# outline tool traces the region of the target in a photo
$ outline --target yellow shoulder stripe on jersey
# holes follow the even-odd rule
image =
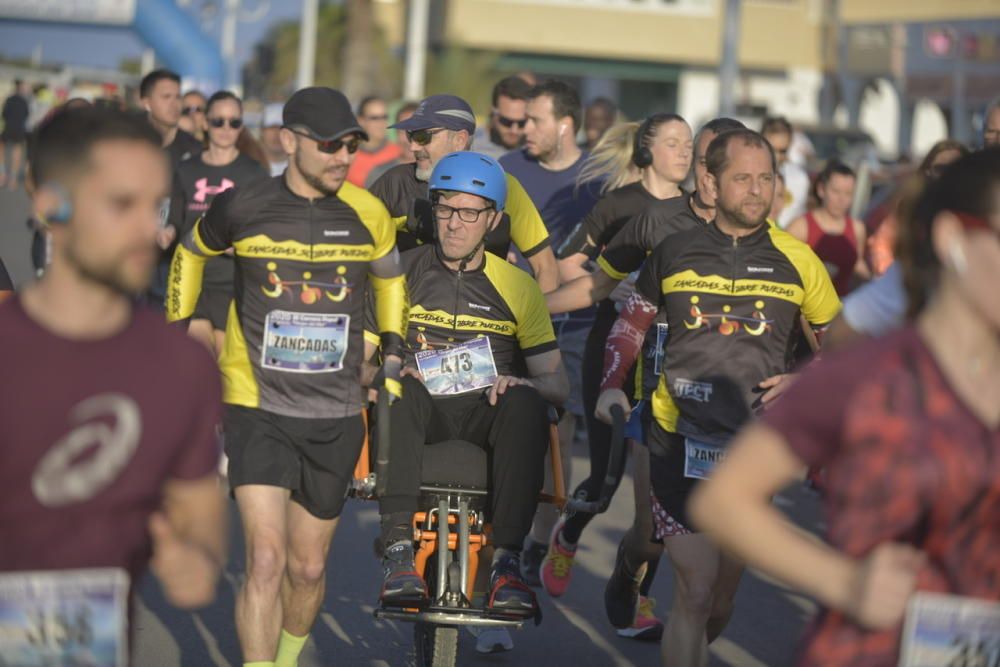
[[[307,262],[322,262],[341,261],[368,262],[374,258],[375,247],[371,244],[349,245],[345,244],[319,244],[311,245],[293,240],[275,241],[263,234],[237,240],[233,246],[238,256],[251,258],[292,260]]]
[[[255,379],[245,339],[236,309],[235,301],[231,301],[226,324],[226,332],[223,349],[219,362],[223,378],[223,399],[225,403],[255,408],[260,406],[259,388]]]
[[[624,279],[628,276],[628,273],[624,273],[614,268],[608,261],[602,253],[596,261],[599,267],[608,275],[616,280],[620,281]]]
[[[338,192],[338,197],[354,209],[374,240],[374,254],[372,259],[378,259],[389,253],[396,244],[396,228],[384,203],[367,191],[346,181]]]
[[[549,235],[537,208],[518,180],[510,174],[505,174],[508,190],[505,211],[510,216],[511,232],[511,239],[519,250],[523,253],[527,253],[536,248],[547,240]]]
[[[455,315],[442,310],[428,310],[419,304],[412,304],[409,311],[409,322],[434,326],[447,329],[455,328],[460,330],[512,336],[516,334],[516,324],[506,320],[494,320],[468,315]]]
[[[543,294],[529,274],[490,253],[485,253],[485,264],[484,271],[491,283],[514,314],[516,322],[516,331],[519,347],[524,351],[555,341],[555,336]]]
[[[822,262],[808,244],[804,243],[785,231],[775,227],[769,230],[769,236],[774,246],[787,257],[798,272],[804,288],[804,296],[801,306],[802,313],[808,322],[815,325],[824,325],[830,323],[840,311],[841,303],[828,272]]]
[[[801,285],[756,279],[743,279],[733,280],[717,275],[702,276],[690,269],[667,276],[661,282],[662,294],[677,292],[697,292],[739,297],[758,297],[765,296],[781,299],[798,305],[802,303],[806,293]]]

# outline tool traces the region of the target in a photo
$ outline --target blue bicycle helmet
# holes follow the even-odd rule
[[[429,180],[429,191],[446,190],[478,195],[493,202],[497,211],[502,211],[506,203],[507,189],[506,176],[503,169],[495,159],[479,153],[468,151],[452,152],[443,157],[435,167]]]

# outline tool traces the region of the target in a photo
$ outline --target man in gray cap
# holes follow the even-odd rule
[[[391,168],[371,186],[370,192],[384,203],[397,226],[400,249],[406,250],[420,244],[433,242],[434,221],[431,216],[427,182],[437,162],[448,153],[468,150],[475,130],[475,118],[469,104],[455,95],[433,95],[423,100],[411,117],[392,126],[407,134],[416,162]],[[543,221],[521,184],[507,174],[508,196],[505,215],[495,230],[488,235],[485,249],[506,259],[511,240],[527,260],[543,293],[558,288],[558,269]]]
[[[342,92],[314,86],[296,92],[284,107],[280,140],[289,161],[284,174],[220,193],[176,250],[168,284],[168,320],[189,320],[199,295],[205,259],[233,248],[236,264],[236,288],[228,317],[225,348],[219,361],[224,380],[224,431],[230,485],[240,511],[246,543],[247,575],[236,603],[236,625],[246,664],[294,666],[324,598],[326,557],[364,439],[360,366],[376,347],[363,339],[365,293],[371,288],[385,361],[386,389],[399,396],[400,352],[408,320],[406,285],[395,244],[395,228],[384,205],[362,189],[344,181],[364,133]]]

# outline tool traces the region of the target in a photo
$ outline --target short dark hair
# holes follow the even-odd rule
[[[944,211],[965,213],[985,220],[1000,212],[996,204],[1000,188],[1000,148],[992,147],[965,155],[946,167],[939,178],[926,184],[910,216],[903,218],[899,230],[897,257],[902,269],[904,286],[907,297],[909,318],[915,317],[923,310],[940,282],[941,263],[935,251],[932,240],[932,229],[935,218]]]
[[[747,128],[743,128],[720,133],[710,143],[706,155],[706,170],[718,179],[728,166],[728,147],[734,140],[742,140],[744,146],[749,146],[763,148],[767,150],[770,156],[773,171],[777,171],[777,165],[774,151],[770,144],[761,134]]]
[[[492,93],[492,106],[496,108],[500,96],[504,96],[514,100],[527,100],[532,87],[523,79],[519,76],[513,75],[500,80],[494,87]]]
[[[226,90],[221,90],[212,94],[208,99],[205,105],[205,114],[208,114],[213,105],[225,100],[230,100],[235,102],[239,107],[242,114],[243,107],[242,100],[236,95],[230,91]]]
[[[587,109],[596,108],[601,108],[605,111],[613,118],[618,112],[618,108],[614,101],[609,98],[603,96],[599,96],[591,101],[587,106]]]
[[[746,127],[741,121],[726,117],[717,117],[707,122],[699,129],[694,138],[694,148],[696,152],[702,136],[706,132],[711,132],[716,135],[735,130],[746,129]]]
[[[197,89],[191,89],[186,91],[182,93],[182,98],[193,95],[197,95],[203,99],[207,99],[204,93]]]
[[[419,106],[419,103],[414,101],[407,101],[400,106],[396,111],[395,116],[395,121],[400,123],[400,118],[403,113],[407,112],[414,113]]]
[[[768,116],[763,119],[760,133],[763,135],[770,134],[778,134],[783,133],[791,136],[793,133],[793,128],[787,119],[782,116]]]
[[[383,98],[377,95],[368,95],[363,98],[358,105],[357,110],[357,114],[362,117],[365,113],[365,110],[367,106],[376,101],[380,101],[384,102]]]
[[[562,81],[556,80],[548,80],[533,87],[529,90],[527,99],[532,100],[544,96],[551,97],[553,106],[553,113],[556,119],[570,117],[573,123],[574,132],[581,127],[581,105],[579,96],[575,88]]]
[[[123,140],[144,143],[157,150],[161,150],[162,138],[144,116],[117,110],[84,107],[63,110],[55,114],[37,129],[34,140],[30,166],[33,180],[39,187],[51,182],[63,182],[86,167],[89,162],[94,146],[103,142]]]
[[[163,80],[169,80],[181,85],[181,79],[179,75],[171,70],[163,69],[158,69],[150,72],[141,79],[139,90],[140,98],[146,98],[150,96],[157,83]]]
[[[828,161],[820,172],[816,176],[811,187],[811,194],[814,199],[821,204],[823,203],[822,199],[819,194],[819,185],[825,185],[829,182],[833,175],[838,175],[856,178],[856,173],[852,168],[838,159],[835,158]]]

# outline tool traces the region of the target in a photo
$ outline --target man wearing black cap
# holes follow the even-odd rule
[[[190,318],[198,296],[205,259],[233,248],[236,262],[235,301],[230,305],[224,349],[220,359],[227,407],[224,425],[229,481],[241,513],[246,545],[247,577],[237,601],[236,622],[246,665],[294,666],[324,597],[326,556],[364,438],[359,368],[375,347],[363,341],[363,312],[367,288],[373,291],[389,390],[399,396],[400,349],[408,320],[408,298],[395,244],[395,228],[383,204],[344,179],[364,133],[341,92],[318,86],[297,91],[284,107],[280,141],[289,159],[285,174],[220,193],[178,248],[172,263],[166,309],[171,322]]]
[[[427,182],[437,162],[448,153],[469,150],[475,128],[475,119],[471,107],[462,99],[453,95],[433,95],[423,100],[411,117],[391,127],[406,132],[416,163],[400,165],[388,171],[371,186],[370,191],[386,205],[399,231],[399,244],[402,249],[409,249],[420,243],[433,243],[434,225],[430,210]],[[487,237],[486,249],[506,259],[511,239],[526,258],[543,293],[558,288],[558,269],[544,224],[536,208],[519,182],[508,174],[508,200],[506,213],[497,228]]]

